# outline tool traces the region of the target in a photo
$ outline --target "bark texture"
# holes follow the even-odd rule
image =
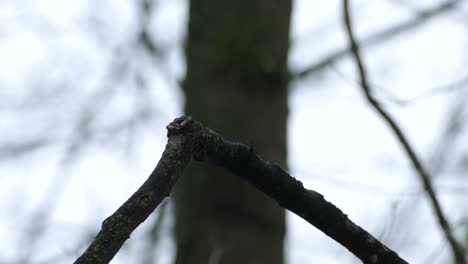
[[[293,212],[313,225],[349,250],[365,264],[406,264],[408,263],[366,231],[354,223],[338,208],[328,201],[318,192],[305,189],[302,183],[291,176],[278,165],[272,162],[264,160],[258,156],[253,146],[248,146],[226,140],[216,133],[189,117],[182,117],[174,120],[168,127],[168,143],[158,164],[145,183],[112,215],[103,222],[102,228],[86,251],[76,260],[75,264],[100,264],[109,262],[140,223],[142,223],[170,192],[173,186],[192,157],[196,160],[220,167],[234,174],[275,201],[281,206]],[[207,263],[217,263],[223,257],[218,255]]]
[[[190,4],[188,34],[186,46],[187,74],[183,85],[186,96],[185,113],[192,115],[231,140],[253,143],[265,158],[277,161],[282,166],[286,165],[287,83],[287,65],[291,4],[291,0],[230,0],[226,1],[208,0],[192,0]],[[178,184],[176,190],[176,216],[177,264],[219,263],[223,264],[246,263],[283,264],[283,245],[285,233],[285,218],[283,210],[264,195],[228,172],[199,163],[189,165],[186,176]]]

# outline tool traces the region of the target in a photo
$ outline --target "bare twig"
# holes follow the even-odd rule
[[[244,180],[273,199],[281,206],[290,210],[316,227],[349,250],[364,263],[384,264],[408,263],[363,229],[348,219],[347,215],[331,203],[325,200],[322,195],[312,190],[305,189],[301,182],[292,177],[279,166],[271,162],[261,159],[256,153],[254,147],[228,141],[189,117],[182,117],[176,119],[168,125],[168,143],[157,166],[143,185],[111,216],[103,222],[102,228],[86,251],[76,260],[76,264],[93,263],[108,263],[114,256],[133,231],[145,220],[170,192],[178,178],[192,157],[196,160],[206,162],[226,169]]]
[[[387,94],[385,100],[395,104],[399,106],[407,106],[416,101],[432,96],[459,91],[468,88],[468,74],[460,78],[449,84],[435,86],[427,89],[423,92],[412,97],[407,99],[399,98],[395,95],[389,90],[384,87],[380,86],[381,90]]]
[[[367,79],[367,75],[365,69],[360,53],[360,48],[354,36],[350,16],[348,0],[343,0],[343,14],[346,31],[353,57],[356,64],[359,77],[365,96],[369,103],[379,114],[390,127],[404,149],[412,163],[427,193],[440,226],[447,240],[451,247],[454,258],[458,264],[466,264],[466,262],[463,251],[461,247],[453,236],[450,226],[443,212],[433,187],[429,173],[423,165],[406,137],[400,128],[390,115],[382,108],[377,100],[373,96],[372,91]]]
[[[446,116],[442,131],[440,134],[439,139],[435,142],[434,147],[430,156],[428,165],[433,181],[440,177],[442,172],[450,162],[450,158],[449,158],[458,145],[459,142],[466,129],[467,124],[464,120],[464,114],[468,108],[468,92],[464,90],[464,93],[460,94],[453,98],[449,104],[450,108],[449,112]],[[409,223],[407,217],[413,214],[415,206],[419,205],[421,196],[414,199],[408,200],[405,203],[403,208],[400,212],[400,216],[405,223],[404,228],[410,228],[411,223]],[[442,191],[441,186],[436,186],[437,190]],[[462,194],[466,196],[468,190],[464,190]],[[445,192],[449,191],[453,192],[445,188]],[[403,230],[400,230],[400,232],[407,233]],[[413,221],[417,219],[409,219]]]
[[[374,34],[364,39],[360,44],[364,46],[371,46],[393,38],[401,34],[414,29],[422,25],[429,20],[455,8],[458,4],[462,2],[461,0],[449,0],[451,1],[446,1],[437,6],[419,11],[417,16],[389,27],[382,31]],[[319,61],[309,66],[302,70],[292,74],[291,78],[296,80],[301,79],[313,73],[318,72],[336,61],[348,55],[352,51],[348,46],[326,56]]]
[[[39,138],[32,139],[28,141],[24,140],[24,142],[18,143],[7,142],[7,143],[0,145],[0,161],[3,160],[12,159],[17,158],[25,154],[32,152],[45,146],[54,143],[51,139],[44,137],[37,137]]]
[[[348,192],[351,192],[356,194],[376,196],[387,197],[416,197],[425,192],[424,189],[419,186],[410,186],[405,190],[400,192],[394,191],[379,185],[368,184],[345,180],[341,178],[333,177],[329,175],[325,176],[311,173],[306,170],[298,168],[294,168],[298,175],[302,175],[308,178],[318,182],[336,187]],[[440,192],[440,194],[465,196],[468,192],[468,186],[439,183],[435,185]]]
[[[447,94],[457,92],[463,92],[463,89],[468,89],[468,73],[458,79],[450,83],[446,84],[438,85],[424,89],[426,90],[409,98],[401,98],[386,87],[382,85],[374,83],[369,83],[377,92],[382,91],[382,100],[384,104],[388,103],[393,104],[397,106],[404,107],[408,106],[420,100],[425,99],[429,97],[438,95],[443,94]],[[346,82],[352,85],[356,85],[360,87],[360,82],[356,80],[349,78],[336,67],[336,65],[331,64],[330,69],[339,77]]]
[[[468,108],[468,91],[465,92],[456,96],[450,104],[449,114],[447,114],[446,123],[442,132],[441,133],[439,141],[435,144],[434,152],[430,160],[431,168],[430,166],[431,172],[437,173],[443,170],[448,162],[447,158],[449,155],[457,145],[457,143],[466,130],[468,125],[464,120],[464,115]],[[468,82],[467,85],[468,88]]]

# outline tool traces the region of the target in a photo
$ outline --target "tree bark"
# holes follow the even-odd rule
[[[108,264],[132,233],[167,196],[192,157],[196,160],[220,167],[234,174],[275,201],[282,207],[288,209],[304,219],[349,250],[365,264],[407,264],[407,262],[363,229],[354,223],[338,208],[328,201],[318,192],[304,188],[302,183],[291,176],[278,165],[272,162],[264,160],[258,156],[253,146],[247,146],[240,143],[228,141],[190,117],[182,117],[176,119],[167,126],[168,132],[168,143],[156,167],[144,184],[112,215],[103,222],[101,229],[85,252],[76,260],[74,264]],[[210,259],[208,263],[217,263],[222,257],[222,252],[215,258]]]
[[[287,88],[287,65],[291,4],[291,0],[235,0],[227,1],[205,0],[192,0],[190,4],[188,34],[186,46],[187,74],[183,85],[186,97],[185,112],[193,116],[230,139],[254,144],[266,159],[274,160],[282,166],[286,166]],[[176,264],[222,263],[263,263],[282,264],[284,259],[283,246],[285,231],[285,212],[267,197],[232,175],[228,172],[199,163],[189,165],[186,176],[177,185],[175,196],[177,255]]]

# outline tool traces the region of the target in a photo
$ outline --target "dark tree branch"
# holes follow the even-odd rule
[[[367,46],[371,46],[393,38],[401,34],[414,29],[422,25],[429,20],[455,8],[458,4],[462,2],[461,0],[449,0],[451,1],[446,1],[439,5],[428,9],[419,11],[417,16],[413,18],[389,27],[382,31],[374,34],[362,40],[360,45]],[[301,79],[311,74],[319,71],[351,53],[351,49],[349,47],[345,47],[323,58],[319,61],[300,71],[292,74],[291,79]]]
[[[75,262],[77,264],[92,264],[109,263],[122,246],[125,241],[129,238],[131,233],[149,216],[170,192],[181,173],[191,159],[193,146],[192,142],[193,136],[187,128],[187,124],[190,119],[185,119],[179,118],[167,126],[168,132],[168,142],[160,160],[156,167],[141,187],[112,215],[103,221],[101,229],[90,245],[86,250]]]
[[[144,221],[170,192],[177,179],[192,157],[196,160],[206,162],[226,169],[249,183],[276,201],[281,206],[295,213],[316,227],[349,250],[364,263],[393,263],[408,263],[366,231],[354,223],[339,209],[331,203],[325,200],[322,195],[312,190],[305,189],[301,182],[292,177],[279,166],[271,162],[261,159],[256,153],[253,147],[227,141],[220,136],[189,117],[182,117],[174,120],[168,127],[168,143],[158,164],[145,183],[111,216],[104,221],[101,230],[83,255],[76,260],[76,264],[93,263],[108,263],[114,256],[136,227]]]
[[[431,181],[431,177],[428,171],[423,165],[419,158],[400,128],[390,115],[381,107],[379,103],[374,97],[368,81],[366,71],[362,59],[361,60],[360,48],[354,36],[349,9],[349,0],[343,0],[343,14],[346,31],[353,57],[356,64],[361,86],[364,92],[366,98],[369,103],[378,113],[381,117],[390,127],[410,159],[423,185],[430,200],[431,204],[440,226],[452,250],[453,256],[457,264],[466,264],[466,262],[463,251],[461,247],[453,236],[450,226],[447,221],[437,197]]]

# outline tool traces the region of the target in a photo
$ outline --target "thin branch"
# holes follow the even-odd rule
[[[94,263],[108,263],[114,256],[133,231],[145,220],[170,192],[178,178],[192,157],[196,160],[222,167],[238,176],[273,199],[281,206],[295,213],[316,227],[349,250],[364,263],[384,264],[408,263],[366,231],[348,219],[347,215],[331,203],[325,200],[322,195],[312,190],[306,190],[301,182],[292,177],[279,166],[271,162],[261,159],[256,153],[253,147],[227,141],[220,136],[189,117],[182,117],[176,119],[167,126],[168,132],[168,143],[157,166],[143,185],[112,215],[103,222],[102,228],[86,251],[76,260],[75,264]]]
[[[343,0],[343,14],[346,31],[353,57],[356,64],[358,73],[363,91],[367,100],[372,107],[378,112],[381,117],[390,127],[404,149],[412,163],[427,193],[440,226],[447,240],[451,247],[454,258],[458,264],[466,264],[466,262],[463,251],[461,247],[453,236],[450,226],[443,212],[433,187],[429,173],[423,165],[406,137],[400,128],[390,115],[382,108],[377,100],[373,96],[372,91],[367,79],[367,75],[365,69],[360,53],[360,49],[354,36],[349,9],[349,0]]]
[[[438,191],[438,195],[445,194],[453,194],[456,190],[461,195],[466,195],[468,192],[468,184],[464,189],[463,184],[458,184],[463,189],[457,190],[453,189],[453,184],[451,187],[438,184],[434,182],[441,174],[449,162],[448,159],[459,141],[465,130],[465,123],[463,119],[463,115],[468,106],[468,94],[466,91],[452,99],[455,99],[449,103],[450,107],[449,113],[445,116],[446,124],[444,124],[441,134],[436,142],[429,159],[428,166],[432,178],[430,179],[435,183],[435,187]],[[391,233],[392,236],[398,236],[403,233],[408,233],[412,231],[413,221],[419,221],[419,219],[411,218],[410,216],[414,215],[414,208],[420,204],[423,197],[418,196],[413,199],[406,200],[402,203],[398,218],[400,223],[398,232]],[[400,246],[404,247],[401,242],[400,241]]]
[[[361,43],[362,46],[371,46],[391,39],[401,34],[414,29],[422,25],[429,20],[455,8],[458,4],[462,2],[461,0],[449,0],[435,7],[420,11],[417,16],[389,27],[382,31],[374,34],[364,39]],[[333,53],[326,56],[319,61],[298,72],[292,74],[291,78],[296,80],[301,79],[311,74],[321,70],[338,60],[348,55],[351,51],[350,47],[346,47],[336,51]]]
[[[468,91],[464,93],[459,95],[450,102],[450,108],[449,113],[445,119],[446,123],[442,132],[439,140],[435,145],[434,151],[429,164],[431,165],[430,170],[434,173],[438,173],[443,170],[448,163],[447,157],[449,157],[457,145],[458,142],[466,130],[467,125],[464,116],[468,108]]]
[[[465,90],[468,89],[468,73],[458,79],[450,83],[446,84],[438,85],[424,89],[426,90],[409,98],[401,98],[393,92],[388,88],[382,85],[374,83],[369,83],[377,92],[382,91],[382,100],[385,101],[384,104],[393,104],[400,107],[405,107],[410,105],[420,100],[425,99],[432,96],[436,96],[442,94],[447,94],[455,92],[462,92],[464,88]],[[360,81],[349,78],[343,73],[333,64],[330,64],[330,69],[339,77],[344,81],[352,85],[356,85],[360,88]]]
[[[460,78],[456,80],[449,84],[435,86],[427,89],[425,91],[410,98],[402,99],[404,98],[399,98],[388,89],[382,86],[377,86],[383,91],[387,94],[385,100],[391,103],[395,104],[399,106],[407,106],[418,100],[424,99],[429,97],[446,93],[450,93],[463,90],[468,88],[468,74]]]
[[[345,191],[363,195],[379,196],[384,197],[405,197],[418,196],[424,192],[424,189],[419,186],[408,186],[408,188],[400,192],[390,190],[379,185],[368,184],[345,180],[341,178],[333,177],[329,175],[325,176],[314,173],[311,173],[306,170],[299,168],[294,168],[293,171],[297,171],[298,174],[318,182],[340,188]],[[458,195],[465,196],[468,192],[468,186],[439,183],[435,185],[441,194],[450,195]]]
[[[0,145],[0,161],[3,160],[18,158],[23,155],[30,153],[45,146],[52,144],[54,140],[44,137],[37,137],[39,138],[32,139],[28,141],[24,139],[24,142],[18,143],[8,142]]]

